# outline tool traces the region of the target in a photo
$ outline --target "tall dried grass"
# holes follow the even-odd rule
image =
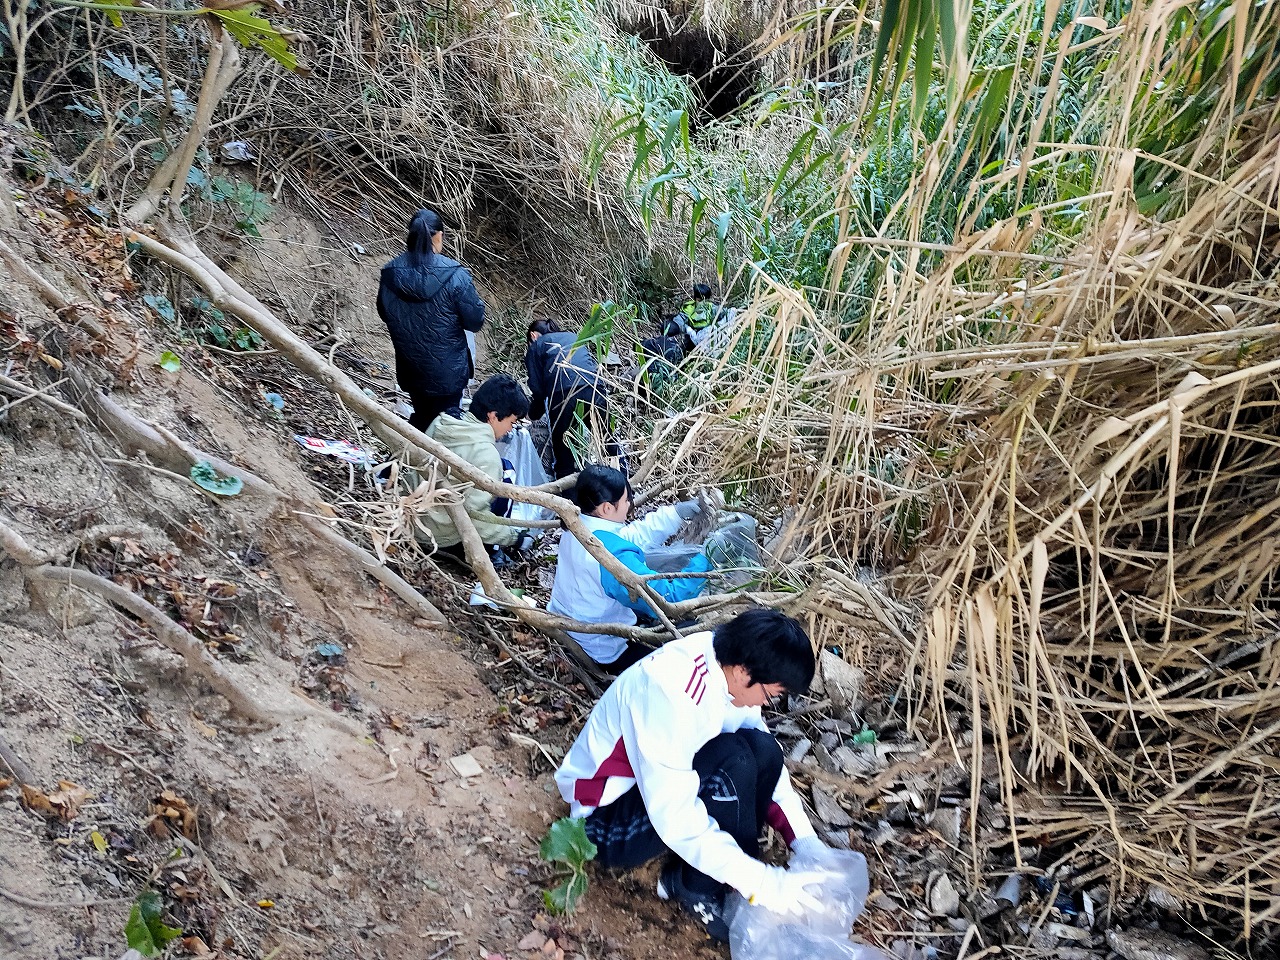
[[[1016,215],[978,226],[964,215],[951,243],[930,239],[929,214],[966,143],[965,106],[953,107],[937,140],[919,143],[913,184],[877,232],[862,231],[849,198],[827,290],[798,291],[760,275],[732,351],[697,368],[686,413],[659,429],[662,469],[719,476],[767,513],[789,517],[788,537],[804,548],[792,567],[811,587],[820,640],[848,644],[850,624],[868,629],[899,660],[913,724],[958,743],[957,721],[972,724],[974,799],[986,754],[999,761],[1013,852],[1032,844],[1069,855],[1080,870],[1113,862],[1118,884],[1156,882],[1207,911],[1242,918],[1244,938],[1274,934],[1280,917],[1280,593],[1276,561],[1280,535],[1280,111],[1256,94],[1276,71],[1277,10],[1268,4],[1240,23],[1222,71],[1229,79],[1188,147],[1157,155],[1142,146],[1186,105],[1173,99],[1186,51],[1170,50],[1166,7],[1139,8],[1100,34],[1111,51],[1096,97],[1076,123],[1101,129],[1091,143],[1038,139],[1053,99],[1020,114],[1034,135],[1009,143],[966,193],[972,211],[1001,190],[1014,189]],[[1047,231],[1059,202],[1023,190],[1029,170],[1050,168],[1088,152],[1095,170],[1074,239]],[[1048,75],[1069,43],[1046,32],[1036,54],[1028,50],[1009,88]],[[893,600],[877,599],[858,577],[864,563],[890,568]],[[1158,209],[1141,212],[1136,198],[1154,163],[1167,193]],[[873,290],[870,305],[850,326],[847,291],[854,276]],[[1040,802],[1069,792],[1080,796],[1069,805]]]

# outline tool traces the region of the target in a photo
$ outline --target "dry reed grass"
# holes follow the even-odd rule
[[[1090,149],[1099,158],[1088,224],[1072,246],[1055,253],[1033,244],[1049,211],[1035,208],[944,245],[921,241],[921,223],[948,157],[922,165],[908,195],[879,236],[846,234],[833,259],[834,269],[871,275],[875,297],[855,340],[838,321],[841,294],[795,291],[760,276],[732,352],[694,367],[682,415],[656,428],[656,476],[721,478],[767,516],[789,518],[790,545],[802,547],[789,572],[809,584],[819,641],[847,644],[850,625],[866,629],[898,664],[913,724],[955,743],[972,737],[975,804],[986,757],[997,760],[1009,819],[1009,853],[1039,845],[1045,868],[1059,855],[1081,873],[1112,868],[1117,892],[1156,882],[1210,916],[1239,918],[1245,940],[1271,938],[1280,926],[1280,597],[1276,563],[1280,534],[1280,117],[1272,103],[1217,110],[1206,125],[1195,164],[1167,173],[1181,208],[1159,219],[1141,216],[1134,201],[1135,137],[1144,102],[1118,96],[1093,105],[1090,120],[1110,123],[1101,145],[1039,144],[1036,164]],[[1122,91],[1164,69],[1148,45],[1160,18],[1150,13],[1119,29],[1110,92]],[[875,592],[858,575],[866,564],[893,570]],[[975,191],[1026,175],[1010,164]],[[973,847],[974,869],[990,853]]]

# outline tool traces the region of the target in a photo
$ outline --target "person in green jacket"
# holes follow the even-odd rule
[[[519,419],[528,415],[530,404],[528,395],[512,377],[502,374],[489,378],[476,391],[467,412],[456,406],[439,415],[426,429],[427,436],[439,442],[495,480],[513,480],[505,475],[508,465],[499,454],[496,441],[505,437]],[[455,479],[446,474],[445,483],[462,492],[467,511],[486,545],[521,548],[532,545],[533,537],[527,530],[497,521],[494,517],[510,515],[510,499],[495,497],[461,477]],[[421,518],[436,546],[446,549],[455,547],[462,541],[445,508],[430,508]]]

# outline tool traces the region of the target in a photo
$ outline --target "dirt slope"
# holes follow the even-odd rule
[[[63,559],[141,593],[193,631],[243,688],[280,709],[307,706],[307,716],[263,729],[249,725],[140,623],[79,590],[32,582],[8,559],[0,563],[0,736],[27,765],[52,804],[46,817],[19,804],[16,783],[0,793],[0,953],[9,958],[120,956],[131,902],[147,886],[161,894],[168,919],[185,931],[180,952],[238,957],[473,957],[479,954],[647,957],[674,953],[664,929],[679,923],[676,956],[700,954],[696,932],[646,892],[647,875],[597,884],[585,909],[562,924],[542,914],[540,891],[549,875],[537,856],[537,842],[563,807],[550,788],[550,764],[526,733],[532,729],[553,748],[580,719],[582,705],[515,691],[513,665],[491,663],[450,581],[429,569],[419,581],[455,621],[448,629],[432,628],[293,521],[246,496],[214,499],[165,471],[139,466],[120,442],[34,399],[11,407],[0,418],[0,518],[35,546],[62,548]],[[73,372],[107,388],[121,405],[201,449],[248,468],[291,498],[320,505],[350,480],[346,467],[306,455],[290,438],[294,432],[368,440],[340,427],[343,413],[269,354],[236,356],[210,350],[143,309],[139,299],[164,281],[141,264],[101,266],[120,245],[107,231],[87,230],[81,217],[42,229],[30,198],[6,231],[18,250],[50,283],[100,306],[111,327],[98,356],[69,348],[77,337],[10,268],[0,273],[8,376],[39,386]],[[358,259],[303,220],[291,219],[245,258],[241,274],[309,336],[352,358],[382,393],[389,384],[389,353],[371,306],[377,258]],[[467,752],[483,772],[463,779],[448,760]],[[155,366],[165,348],[181,354],[184,368],[174,375]],[[279,416],[260,397],[269,390],[286,399]]]

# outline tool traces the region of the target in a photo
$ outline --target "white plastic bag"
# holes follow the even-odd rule
[[[728,906],[732,960],[891,960],[885,953],[875,948],[849,940],[850,929],[865,905],[869,884],[865,858],[859,853],[832,849],[820,864],[798,855],[793,857],[790,870],[821,869],[835,874],[823,885],[806,888],[824,906],[821,912],[809,912],[801,917],[779,915],[759,906],[752,905],[735,893]]]
[[[512,463],[515,471],[515,484],[522,486],[536,486],[547,483],[549,479],[543,467],[542,461],[528,429],[523,427],[514,427],[497,445],[501,456]],[[512,520],[526,521],[547,519],[554,515],[550,511],[536,505],[513,501],[510,516]]]

